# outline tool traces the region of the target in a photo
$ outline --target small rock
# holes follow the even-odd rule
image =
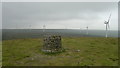
[[[76,50],[76,52],[80,52],[80,50]]]
[[[32,60],[34,60],[33,57]]]

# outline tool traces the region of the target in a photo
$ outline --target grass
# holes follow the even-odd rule
[[[55,54],[46,54],[42,52],[41,51],[42,43],[42,39],[25,39],[7,40],[3,41],[2,44],[3,49],[2,50],[3,54],[2,61],[3,66],[117,66],[118,64],[118,39],[116,38],[111,38],[93,37],[77,37],[79,38],[71,37],[65,37],[63,38],[62,39],[62,46],[63,46],[65,50],[66,51],[61,53]],[[80,50],[79,52],[76,50]]]
[[[0,40],[0,68],[2,65],[2,42]]]

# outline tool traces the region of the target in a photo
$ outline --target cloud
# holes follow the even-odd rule
[[[2,29],[2,3],[0,1],[0,29]]]
[[[96,26],[103,26],[104,24],[98,25],[95,23],[101,23],[105,22],[100,20],[102,20],[106,17],[105,21],[109,15],[111,11],[114,12],[113,15],[118,15],[115,13],[117,10],[117,3],[113,2],[5,2],[7,3],[3,3],[2,8],[3,6],[3,28],[28,28],[30,24],[31,26],[32,24],[32,28],[41,28],[43,24],[47,25],[48,28],[62,28],[66,26],[69,28],[74,28],[79,26],[80,27],[84,27],[96,24],[94,29],[102,29],[104,28],[99,28]],[[114,21],[116,22],[115,25],[117,22],[115,20],[118,18],[116,17],[115,16]],[[116,29],[115,27],[111,29]]]

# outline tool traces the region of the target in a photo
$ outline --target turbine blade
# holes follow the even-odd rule
[[[108,24],[109,22],[111,17],[111,13],[108,19]]]

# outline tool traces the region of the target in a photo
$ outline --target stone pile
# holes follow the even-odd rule
[[[61,36],[57,35],[47,35],[45,36],[44,37],[43,42],[43,46],[42,51],[45,52],[53,53],[56,52],[61,52],[62,51],[62,47]]]

